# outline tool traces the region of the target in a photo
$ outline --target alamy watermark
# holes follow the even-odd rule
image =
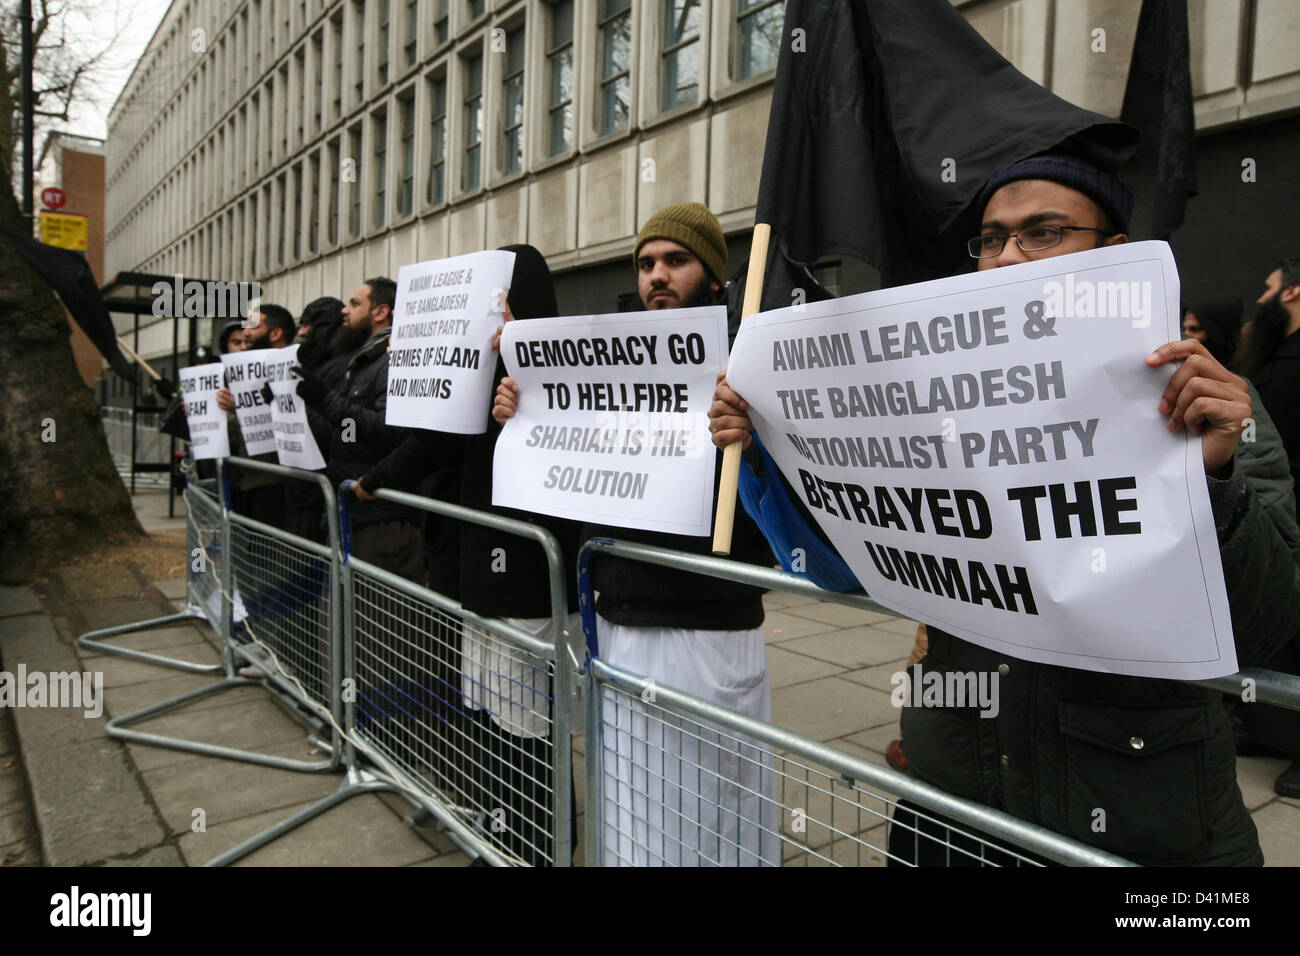
[[[0,671],[0,708],[63,708],[82,709],[86,718],[99,718],[103,712],[103,672],[28,672],[25,664],[19,663],[16,672]]]
[[[895,687],[891,694],[891,701],[895,707],[908,706],[930,708],[951,707],[955,708],[978,707],[982,718],[995,718],[999,712],[999,672],[975,672],[924,670],[923,661],[916,664],[914,678],[905,670],[891,674],[891,684]]]
[[[262,297],[261,285],[256,282],[228,282],[187,280],[177,273],[171,282],[159,281],[150,288],[154,298],[151,307],[154,317],[178,317],[245,319]]]

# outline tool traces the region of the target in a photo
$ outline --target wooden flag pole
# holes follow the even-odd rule
[[[722,469],[716,508],[712,550],[715,555],[725,556],[730,554],[738,489],[738,482],[743,442],[737,441],[723,449]],[[741,315],[742,322],[760,308],[771,232],[771,224],[757,223],[754,227]]]
[[[144,360],[133,350],[131,349],[121,337],[117,337],[117,342],[120,347],[156,381],[160,380],[162,377]]]

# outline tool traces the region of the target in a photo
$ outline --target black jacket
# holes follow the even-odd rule
[[[1300,331],[1285,339],[1269,361],[1258,369],[1252,377],[1252,381],[1277,429],[1290,462],[1293,481],[1300,482]]]
[[[598,554],[594,560],[594,587],[599,592],[595,610],[612,623],[628,626],[713,630],[742,630],[760,627],[764,619],[762,589],[688,572]],[[614,538],[704,555],[712,554],[712,538],[707,536],[685,536],[625,528],[588,526],[583,539],[595,536]],[[737,505],[730,558],[737,561],[769,567],[775,564],[768,544],[748,514]],[[721,472],[721,454],[719,450],[713,493],[715,511]]]
[[[902,717],[904,746],[913,775],[957,795],[985,803],[1097,847],[1148,865],[1259,865],[1262,861],[1257,835],[1238,788],[1233,736],[1218,692],[1177,681],[1121,676],[1026,662],[982,648],[929,627],[929,652],[919,666],[944,678],[947,673],[999,674],[997,716],[980,717],[978,707],[904,707]],[[1259,665],[1295,636],[1300,624],[1300,572],[1275,522],[1234,461],[1234,473],[1225,481],[1208,480],[1240,668]]]
[[[410,430],[385,424],[388,372],[387,347],[391,329],[384,329],[373,335],[350,359],[342,389],[328,391],[314,408],[330,423],[332,429],[328,448],[326,473],[334,487],[344,480],[358,478],[377,462],[390,453],[408,436]],[[383,521],[397,520],[419,522],[421,517],[408,509],[384,501],[362,502],[354,499],[350,502],[352,526],[356,528]],[[413,483],[398,490],[417,492],[419,486]]]

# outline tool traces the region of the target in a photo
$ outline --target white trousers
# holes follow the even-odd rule
[[[654,703],[651,690],[639,697],[606,689],[604,702],[604,865],[731,866],[780,865],[779,812],[772,755],[764,746],[709,723],[668,713]],[[757,719],[770,721],[771,693],[762,628],[739,631],[691,630],[619,626],[599,617],[600,656],[610,664]]]
[[[463,631],[461,647],[461,681],[464,706],[470,710],[486,708],[497,725],[513,735],[532,738],[548,736],[551,718],[549,672],[547,662],[520,648],[487,634]],[[504,618],[506,622],[541,640],[553,641],[552,618]],[[567,616],[566,626],[571,633],[581,633],[580,615],[575,613]]]

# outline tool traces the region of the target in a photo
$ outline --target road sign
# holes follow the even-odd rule
[[[61,208],[66,204],[67,196],[64,191],[56,187],[50,187],[43,190],[41,194],[41,198],[46,207],[52,210],[56,210]]]
[[[84,215],[41,210],[40,215],[40,241],[52,246],[79,251],[87,250],[88,218]]]

